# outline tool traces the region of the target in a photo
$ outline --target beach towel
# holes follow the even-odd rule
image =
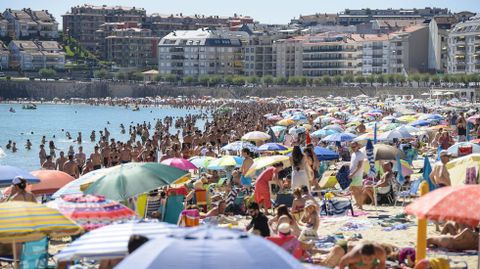
[[[339,169],[339,170],[336,175],[336,178],[340,186],[343,190],[347,189],[350,185],[351,181],[348,177],[349,173],[349,168],[346,164]]]

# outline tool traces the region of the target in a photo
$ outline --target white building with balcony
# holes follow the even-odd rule
[[[450,33],[448,37],[448,68],[447,72],[453,74],[459,74],[464,73],[468,74],[473,73],[480,73],[480,16],[476,16],[467,21],[457,24]]]

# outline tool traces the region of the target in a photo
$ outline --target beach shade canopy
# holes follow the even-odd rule
[[[379,130],[382,131],[390,131],[395,129],[401,125],[400,123],[387,123],[389,124],[385,124],[379,127]]]
[[[338,133],[338,131],[331,129],[327,129],[323,130],[319,130],[315,131],[310,134],[312,137],[319,138],[323,138],[330,135],[337,133]]]
[[[339,159],[339,155],[337,152],[324,148],[323,148],[319,146],[315,146],[317,147],[314,147],[314,153],[319,161],[322,161],[335,160]]]
[[[47,206],[58,210],[63,214],[76,222],[84,228],[84,230],[88,231],[99,228],[117,221],[123,221],[132,219],[136,217],[135,212],[129,208],[115,201],[109,200],[102,196],[76,194],[72,195],[66,195],[47,203]]]
[[[480,185],[466,185],[462,186],[449,186],[437,189],[419,198],[407,206],[405,210],[407,214],[414,215],[420,218],[441,221],[445,221],[449,220],[475,227],[480,223],[480,198]]]
[[[334,130],[338,132],[338,133],[343,132],[343,128],[340,125],[334,124],[330,125],[329,125],[322,128],[324,130]]]
[[[447,163],[446,167],[450,175],[451,182],[452,186],[456,186],[466,184],[468,176],[467,170],[477,170],[473,172],[475,180],[478,172],[480,160],[480,154],[471,154],[466,156],[454,159]]]
[[[208,164],[207,169],[214,170],[221,170],[226,168],[227,167],[237,167],[241,166],[243,162],[243,158],[238,156],[235,156],[227,155],[220,158],[213,160]]]
[[[258,149],[258,151],[284,151],[288,149],[288,148],[280,144],[276,143],[268,143],[261,145]]]
[[[267,120],[274,121],[279,121],[283,119],[284,118],[280,115],[272,115],[267,117],[266,116]]]
[[[178,168],[182,170],[188,171],[189,170],[194,170],[198,168],[197,166],[196,166],[188,160],[187,159],[179,158],[174,157],[176,158],[171,158],[161,161],[161,164],[163,164]]]
[[[242,269],[247,268],[251,269],[278,268],[287,269],[292,268],[304,269],[303,265],[290,254],[282,248],[267,240],[255,235],[248,234],[239,230],[229,229],[207,226],[190,229],[177,235],[173,235],[147,242],[133,253],[128,256],[116,267],[117,269],[136,268],[152,269],[155,268],[163,268],[190,269],[194,265],[201,265],[201,269],[214,269],[221,268]]]
[[[288,118],[295,121],[307,121],[307,117],[305,115],[298,113],[294,115],[293,115],[290,117]]]
[[[306,131],[306,128],[302,126],[297,126],[290,128],[288,132],[291,135],[297,135],[303,133],[307,132]]]
[[[19,176],[24,178],[28,183],[32,184],[39,183],[40,179],[30,173],[26,172],[19,168],[11,166],[5,165],[0,165],[0,188],[7,187],[11,185],[12,185],[12,181],[15,177]]]
[[[38,240],[46,236],[66,236],[78,234],[83,231],[82,227],[55,209],[50,208],[43,204],[28,202],[15,202],[0,203],[0,242],[6,243],[19,242],[25,242]]]
[[[251,143],[247,141],[236,141],[231,143],[230,143],[222,147],[221,149],[227,151],[240,151],[246,148],[253,152],[257,151],[258,150],[256,146]]]
[[[461,143],[457,143],[448,148],[448,152],[454,156],[458,156],[458,155],[460,148],[472,148],[472,153],[480,153],[480,145],[474,144],[476,143],[466,142],[459,142]]]
[[[54,170],[39,170],[31,172],[32,175],[38,177],[41,181],[37,184],[31,185],[31,191],[35,194],[51,194],[55,192],[67,184],[75,180],[75,178],[62,171]]]
[[[284,164],[284,168],[290,165],[290,158],[289,156],[281,155],[273,155],[275,156],[270,156],[262,157],[255,159],[254,162],[247,172],[245,176],[250,176],[254,174],[256,171],[272,165],[276,163],[278,163],[282,162]]]
[[[379,160],[392,160],[392,161],[397,159],[397,155],[399,155],[400,159],[405,159],[406,157],[404,153],[402,151],[395,147],[389,145],[381,144],[375,144],[374,147],[374,157],[376,161]],[[361,150],[365,152],[365,148],[361,148],[363,149]]]
[[[148,162],[144,163],[128,163],[109,168],[108,173],[102,175],[83,192],[86,194],[104,195],[108,199],[119,201],[123,201],[129,198],[152,190],[163,186],[167,186],[183,178],[188,175],[188,172],[174,167],[158,163]]]
[[[209,162],[215,159],[217,159],[216,158],[208,156],[194,156],[189,159],[190,162],[198,168],[205,168],[208,166]]]
[[[242,136],[242,140],[253,141],[264,141],[270,139],[271,137],[270,135],[264,132],[258,131],[251,131],[253,132],[249,132]]]
[[[52,195],[53,199],[57,198],[63,195],[76,194],[81,194],[83,193],[81,189],[80,190],[81,185],[88,184],[93,182],[101,176],[108,172],[108,169],[98,169],[85,174],[78,178],[68,183],[62,187]]]
[[[332,134],[322,139],[322,141],[331,142],[346,142],[351,141],[357,137],[355,134],[349,133],[334,133],[336,134]]]
[[[151,239],[161,237],[181,229],[176,226],[162,222],[128,221],[128,222],[108,225],[91,231],[83,235],[61,250],[55,257],[60,261],[76,260],[84,258],[96,260],[124,258],[128,253],[128,244],[129,240],[132,235],[141,235]]]

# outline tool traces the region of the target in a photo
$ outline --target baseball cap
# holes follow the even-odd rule
[[[278,227],[278,229],[279,233],[286,234],[290,233],[290,224],[288,223],[281,223]]]
[[[16,176],[12,181],[12,184],[15,185],[22,183],[22,181],[26,181],[25,180],[24,178],[20,176]]]

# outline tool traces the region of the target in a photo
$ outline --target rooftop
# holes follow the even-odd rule
[[[11,42],[21,49],[24,50],[38,50],[38,46],[32,41],[13,40],[12,40]]]

